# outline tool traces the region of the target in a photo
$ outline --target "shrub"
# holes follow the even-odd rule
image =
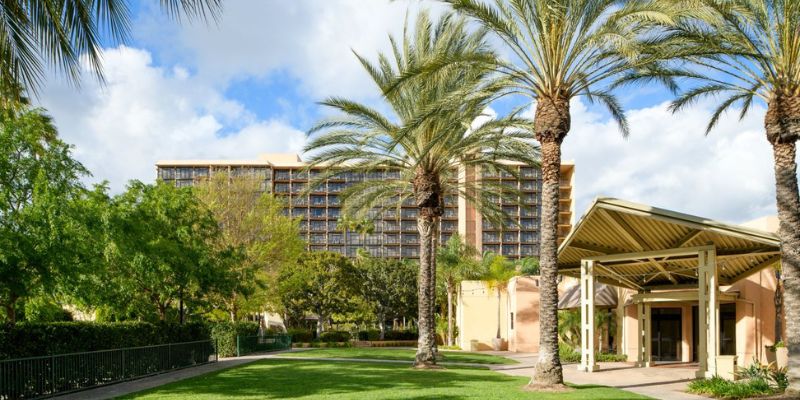
[[[622,354],[610,353],[598,353],[596,356],[596,361],[601,362],[623,362],[627,361],[627,355]]]
[[[393,330],[385,332],[385,340],[401,341],[404,340],[418,340],[418,332],[411,330]]]
[[[231,357],[236,355],[237,336],[253,336],[258,334],[259,328],[259,324],[255,322],[246,321],[248,322],[220,322],[213,325],[211,329],[211,337],[215,342],[217,346],[217,352],[220,357]]]
[[[581,361],[581,354],[568,345],[563,343],[559,343],[559,357],[561,362],[568,363],[575,363]]]
[[[375,341],[380,340],[380,331],[378,330],[363,330],[358,332],[358,340],[363,341]]]
[[[314,332],[306,329],[292,328],[287,331],[287,333],[291,338],[293,343],[308,343],[314,341]]]
[[[733,382],[717,376],[708,379],[703,379],[694,381],[689,384],[689,392],[693,393],[709,395],[715,397],[729,399],[744,399],[759,396],[773,394],[775,393],[766,380],[758,378]]]
[[[327,343],[336,342],[349,342],[352,336],[349,332],[345,331],[328,331],[322,333],[319,338],[319,341]]]
[[[23,322],[12,325],[8,324],[0,325],[0,359],[28,357],[131,347],[144,346],[209,339],[209,331],[204,323],[186,323],[182,325],[169,323],[127,322],[100,323],[81,321],[83,322]]]

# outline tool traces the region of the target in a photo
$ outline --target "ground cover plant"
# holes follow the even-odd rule
[[[264,360],[257,362],[177,382],[147,391],[123,397],[127,399],[164,399],[168,400],[189,399],[195,400],[216,399],[222,397],[236,399],[377,399],[535,399],[539,400],[600,399],[648,399],[646,397],[616,389],[594,385],[575,386],[573,391],[566,393],[536,393],[522,390],[530,378],[510,376],[482,369],[455,368],[449,367],[443,370],[415,370],[403,365],[390,365],[371,363],[333,362],[320,362],[301,360]]]
[[[409,349],[374,348],[328,348],[324,349],[315,349],[306,351],[283,354],[285,356],[304,358],[314,357],[325,358],[347,358],[372,359],[414,361],[415,350]],[[438,361],[447,362],[476,363],[479,364],[516,364],[516,361],[508,358],[486,354],[452,351],[440,351],[441,358]]]

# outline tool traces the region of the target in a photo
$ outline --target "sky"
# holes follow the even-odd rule
[[[389,47],[388,34],[400,35],[406,17],[425,7],[435,14],[446,11],[441,5],[425,1],[351,0],[238,0],[227,2],[219,23],[178,23],[165,17],[155,1],[133,1],[133,39],[125,45],[109,43],[104,50],[105,84],[101,84],[87,76],[78,88],[51,78],[36,101],[52,115],[63,139],[74,146],[74,156],[92,172],[86,183],[108,182],[113,193],[120,193],[130,179],[154,182],[157,159],[252,159],[265,152],[300,152],[308,139],[305,132],[317,121],[330,113],[317,103],[330,96],[348,97],[385,110],[378,93],[352,52],[372,58]],[[670,94],[658,87],[631,87],[617,92],[626,109],[631,127],[631,136],[625,140],[604,111],[578,98],[572,102],[572,128],[563,145],[563,159],[576,162],[575,193],[577,215],[582,215],[596,196],[610,196],[733,223],[737,223],[776,213],[771,151],[763,132],[764,106],[756,106],[742,122],[734,109],[708,137],[703,134],[714,104],[711,100],[674,115],[667,110]],[[510,106],[506,102],[491,106],[501,113]]]

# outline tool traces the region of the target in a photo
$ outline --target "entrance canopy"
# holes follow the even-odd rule
[[[780,262],[779,239],[776,234],[725,223],[654,207],[611,198],[598,198],[561,245],[558,254],[559,274],[580,278],[582,260],[594,259],[597,263],[593,273],[597,280],[604,283],[636,290],[651,290],[685,288],[698,288],[698,250],[711,246],[716,249],[716,261],[719,285],[729,285],[756,272]]]

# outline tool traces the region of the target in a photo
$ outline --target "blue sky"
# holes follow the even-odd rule
[[[134,2],[134,37],[125,47],[109,43],[103,55],[108,84],[104,87],[88,78],[79,90],[52,80],[38,101],[52,113],[63,137],[75,146],[75,154],[94,174],[90,182],[109,180],[112,190],[119,192],[130,178],[151,181],[155,178],[154,162],[159,159],[220,158],[251,159],[264,152],[299,152],[306,140],[304,132],[327,112],[316,103],[328,96],[343,96],[381,107],[380,100],[350,49],[371,57],[388,47],[387,33],[399,34],[407,11],[412,15],[423,6],[441,13],[442,5],[425,1],[300,0],[289,2],[273,0],[239,0],[227,2],[219,24],[179,24],[164,17],[155,1]],[[775,212],[770,150],[762,134],[763,108],[758,107],[741,123],[733,114],[724,118],[717,130],[707,138],[702,134],[714,102],[707,102],[674,116],[665,109],[670,94],[658,87],[631,87],[617,92],[630,117],[632,137],[624,141],[604,110],[574,101],[572,130],[564,145],[564,159],[576,161],[576,195],[579,216],[595,196],[613,196],[738,223]],[[514,98],[491,106],[501,113],[523,100]]]

